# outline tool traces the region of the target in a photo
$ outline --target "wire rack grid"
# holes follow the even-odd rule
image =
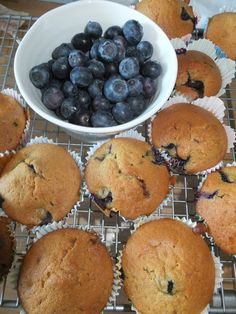
[[[94,229],[100,233],[103,242],[109,247],[115,262],[120,251],[126,242],[133,227],[132,222],[124,221],[118,214],[114,214],[111,218],[107,218],[91,201],[85,192],[83,199],[78,210],[68,216],[67,223],[74,226],[87,226]],[[28,30],[36,20],[36,17],[11,16],[2,16],[0,19],[0,89],[8,88],[6,87],[17,89],[14,77],[13,69],[14,57],[18,44]],[[220,289],[214,296],[210,305],[209,313],[236,313],[236,261],[235,257],[224,254],[214,243],[212,239],[208,239],[208,243],[212,251],[219,257],[223,265],[224,275],[224,279]],[[176,184],[172,191],[171,199],[163,210],[157,210],[156,215],[162,217],[181,217],[190,218],[195,216],[195,195],[200,177],[193,175],[191,176],[179,175],[176,178]],[[77,151],[80,155],[83,162],[91,144],[75,140],[65,133],[58,127],[46,121],[31,111],[31,138],[38,136],[45,136],[54,140],[57,144],[69,149]],[[19,313],[19,301],[16,290],[12,287],[11,272],[0,284],[0,313],[6,313],[7,308],[15,309],[15,313]],[[224,102],[226,107],[225,123],[235,129],[236,125],[236,82],[234,81],[221,98]],[[24,230],[16,223],[14,226],[14,233],[17,245],[16,244],[15,258],[18,259],[25,255],[34,238],[34,235]],[[105,308],[104,312],[115,313],[113,312],[128,313],[132,312],[130,303],[121,288],[119,296],[110,304]],[[231,149],[230,154],[227,154],[225,162],[235,161],[235,149]],[[145,124],[137,129],[145,136],[147,136]]]

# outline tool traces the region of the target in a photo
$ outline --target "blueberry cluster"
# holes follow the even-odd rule
[[[143,27],[138,21],[128,20],[122,28],[118,26],[111,26],[104,33],[100,24],[90,20],[85,27],[84,31],[73,36],[70,43],[63,43],[54,49],[52,53],[52,59],[45,63],[39,64],[31,69],[29,75],[31,81],[35,87],[41,90],[43,103],[48,109],[52,110],[61,118],[77,125],[99,127],[107,127],[125,123],[140,115],[145,109],[156,92],[157,88],[157,79],[161,73],[161,66],[159,62],[151,60],[153,52],[153,45],[148,41],[141,41],[143,36]]]

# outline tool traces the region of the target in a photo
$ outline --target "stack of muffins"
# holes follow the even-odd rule
[[[212,112],[197,104],[189,101],[173,103],[159,112],[151,122],[150,143],[135,138],[119,137],[109,140],[92,151],[88,158],[84,178],[92,200],[108,218],[116,211],[121,217],[138,225],[140,217],[150,215],[161,209],[174,182],[172,174],[196,174],[214,168],[213,172],[206,177],[201,187],[196,205],[197,212],[207,224],[209,233],[221,249],[228,254],[236,254],[236,166],[229,166],[214,170],[224,158],[228,147],[228,137],[222,122]],[[174,219],[156,219],[139,226],[132,234],[122,252],[122,265],[125,291],[138,313],[144,314],[163,313],[201,313],[210,302],[213,296],[216,276],[214,262],[209,249],[202,237],[183,223]],[[114,279],[112,259],[108,251],[94,232],[64,226],[65,228],[48,233],[31,246],[22,263],[18,283],[18,293],[22,306],[27,313],[69,313],[98,314],[104,309],[112,293]],[[24,225],[29,229],[63,220],[80,198],[82,175],[72,156],[65,149],[50,143],[42,143],[28,146],[19,150],[10,158],[0,158],[0,199],[2,208],[9,218],[0,217],[0,250],[5,253],[0,255],[0,280],[9,272],[13,260],[14,242],[9,226],[11,220]],[[179,67],[175,90],[193,100],[218,94],[222,83],[221,73],[213,60],[201,51],[178,51],[178,61]],[[197,20],[188,1],[174,0],[161,1],[143,0],[135,8],[148,16],[161,26],[170,38],[181,37],[188,38],[195,28]],[[0,94],[0,106],[1,121],[0,130],[0,151],[13,150],[18,147],[26,122],[25,112],[20,108],[12,110],[12,100]],[[224,18],[227,29],[235,29],[235,13],[224,13],[211,18],[205,36],[223,49],[229,58],[236,60],[235,51],[235,37],[215,35]],[[12,113],[6,118],[6,111]]]

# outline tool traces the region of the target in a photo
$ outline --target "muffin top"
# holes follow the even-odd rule
[[[22,306],[27,313],[34,314],[69,313],[80,314],[96,314],[100,313],[107,303],[112,290],[113,280],[113,275],[112,262],[107,250],[95,234],[77,229],[62,229],[49,233],[34,244],[32,246],[24,258],[20,273],[18,284],[18,293]]]
[[[124,287],[127,295],[137,309],[140,314],[166,313],[187,314],[198,314],[205,308],[212,298],[215,280],[215,271],[213,259],[207,245],[200,236],[192,232],[191,228],[179,221],[172,219],[165,218],[156,220],[143,224],[131,235],[123,252],[122,261],[122,266],[124,273]]]
[[[204,218],[209,228],[209,232],[213,237],[217,245],[225,252],[231,254],[236,254],[236,183],[236,165],[231,167],[225,167],[215,172],[209,174],[203,185],[199,194],[199,198],[197,204],[196,209],[202,218]]]
[[[80,171],[71,155],[63,148],[53,144],[34,144],[20,150],[16,153],[5,167],[0,178],[0,195],[3,201],[2,206],[3,209],[11,219],[15,220],[30,227],[37,225],[51,222],[53,220],[57,221],[63,218],[73,207],[80,197],[80,186],[81,182]]]
[[[212,41],[217,45],[226,53],[227,57],[228,57],[236,61],[236,35],[235,37],[236,29],[236,12],[225,12],[216,15],[210,18],[208,24],[207,29],[205,35],[206,38]]]
[[[106,214],[110,214],[110,210],[116,211],[120,211],[121,215],[128,219],[134,219],[141,215],[146,215],[152,213],[160,204],[166,196],[168,192],[168,187],[170,178],[166,166],[158,162],[150,145],[143,141],[130,138],[116,138],[107,142],[100,146],[89,160],[85,172],[85,177],[88,188],[90,192],[93,196],[96,203],[104,210]]]
[[[210,112],[198,106],[186,103],[178,103],[160,111],[155,118],[152,124],[152,140],[154,145],[158,148],[166,151],[171,158],[169,162],[172,170],[178,173],[195,173],[205,170],[214,166],[222,160],[227,150],[227,136],[224,128],[220,121]]]
[[[188,34],[191,34],[195,27],[195,18],[193,14],[192,7],[187,5],[184,1],[178,0],[143,0],[137,4],[136,7],[137,10],[147,16],[151,19],[162,28],[169,38],[181,37]]]
[[[3,152],[7,150],[12,150],[16,148],[19,144],[26,125],[27,118],[26,113],[23,108],[16,100],[9,96],[0,93],[0,122],[1,120],[0,127],[0,152]]]
[[[13,250],[14,242],[9,227],[10,221],[8,218],[4,217],[0,217],[0,253],[1,251],[0,258],[0,281],[4,275],[8,274],[10,268],[13,261]]]
[[[219,91],[222,83],[221,74],[219,69],[215,63],[210,57],[203,53],[198,51],[190,50],[185,53],[177,56],[178,62],[178,71],[176,83],[176,90],[181,93],[194,99],[201,97],[208,96],[215,96]]]

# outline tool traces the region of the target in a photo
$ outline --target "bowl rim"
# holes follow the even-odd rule
[[[162,29],[159,26],[146,16],[140,12],[136,11],[136,13],[149,20],[149,22],[153,27],[158,29],[167,40],[169,42],[170,48],[174,54],[175,58],[173,59],[174,63],[172,79],[166,88],[166,93],[168,96],[165,101],[161,100],[161,104],[157,109],[155,106],[144,114],[145,115],[140,115],[134,119],[126,123],[113,126],[109,127],[90,127],[82,126],[70,123],[57,117],[54,117],[44,111],[28,97],[28,94],[21,83],[20,75],[18,71],[18,65],[22,54],[22,50],[24,48],[24,44],[31,35],[35,28],[46,19],[58,12],[62,11],[66,8],[71,7],[78,7],[86,5],[96,5],[94,4],[102,5],[111,6],[114,11],[114,6],[120,7],[124,7],[128,10],[134,10],[130,7],[122,4],[107,0],[81,0],[79,1],[72,2],[53,9],[40,16],[25,34],[16,52],[14,60],[14,72],[16,83],[21,94],[28,105],[39,115],[48,121],[62,128],[75,132],[80,133],[101,134],[118,133],[138,126],[143,123],[156,113],[164,104],[171,94],[176,80],[177,74],[177,58],[171,43],[169,39]],[[33,84],[31,88],[35,88]]]

